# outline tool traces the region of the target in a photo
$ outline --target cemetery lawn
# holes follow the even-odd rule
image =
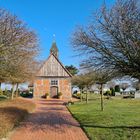
[[[106,98],[104,101],[104,111],[100,111],[100,102],[99,98],[95,98],[95,99],[91,101],[87,104],[84,102],[77,102],[73,104],[75,105],[68,106],[68,108],[74,117],[80,122],[81,126],[84,130],[89,138],[92,140],[140,140],[140,100],[132,99],[117,99],[115,98],[107,100]]]
[[[31,112],[32,112],[35,107],[35,104],[30,101],[24,99],[18,98],[20,99],[8,100],[1,100],[0,103],[0,139],[7,136],[8,132],[11,131],[14,127],[18,126],[21,121]]]

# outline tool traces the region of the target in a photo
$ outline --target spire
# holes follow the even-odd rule
[[[53,53],[57,58],[58,56],[58,49],[55,41],[53,41],[50,51],[50,53]]]

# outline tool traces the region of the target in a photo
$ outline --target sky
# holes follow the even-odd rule
[[[34,30],[36,33],[39,39],[39,45],[41,49],[40,55],[38,57],[39,60],[44,60],[48,58],[50,48],[54,39],[53,35],[55,34],[55,38],[59,51],[59,58],[61,62],[65,65],[71,65],[71,64],[77,67],[79,67],[80,59],[80,57],[75,57],[75,52],[74,52],[71,44],[70,41],[71,36],[75,29],[77,25],[87,25],[90,19],[91,14],[101,7],[102,3],[103,5],[104,0],[0,0],[0,7],[9,10],[12,14],[16,15],[20,19],[27,23],[28,27]],[[113,4],[115,0],[106,0],[106,4],[109,6]]]

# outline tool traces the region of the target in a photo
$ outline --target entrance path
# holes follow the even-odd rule
[[[79,124],[71,115],[64,104],[64,102],[60,100],[55,99],[50,100],[40,99],[41,100],[37,100],[33,101],[36,103],[36,109],[25,121],[21,123],[20,127],[12,134],[10,140],[88,140],[87,136],[85,134],[80,127]]]

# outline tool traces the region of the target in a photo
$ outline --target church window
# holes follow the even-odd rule
[[[58,80],[51,80],[51,85],[58,85]]]

